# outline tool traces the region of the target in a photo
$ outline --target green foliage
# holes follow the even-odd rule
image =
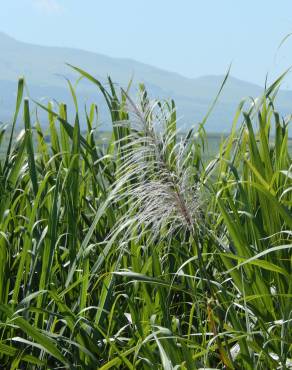
[[[288,147],[288,120],[281,119],[274,106],[274,99],[283,75],[254,103],[240,102],[230,135],[222,139],[219,153],[212,157],[204,155],[208,144],[203,121],[198,130],[194,129],[184,136],[176,131],[175,102],[151,102],[143,85],[140,86],[140,99],[135,103],[125,90],[119,91],[109,78],[109,89],[83,70],[74,67],[75,71],[95,84],[104,96],[112,117],[113,133],[105,146],[96,139],[95,124],[98,119],[98,108],[93,104],[86,113],[87,132],[81,135],[78,102],[73,86],[69,84],[76,111],[74,122],[68,122],[66,106],[61,104],[56,112],[51,104],[38,108],[48,112],[49,132],[44,132],[38,118],[31,115],[28,100],[24,100],[23,113],[24,131],[14,140],[14,128],[22,103],[23,79],[19,83],[16,107],[7,152],[0,164],[0,362],[4,369],[198,369],[203,368],[240,369],[287,369],[292,367],[292,316],[291,242],[292,238],[292,165]],[[6,134],[3,127],[0,138]],[[48,134],[51,142],[44,140]]]

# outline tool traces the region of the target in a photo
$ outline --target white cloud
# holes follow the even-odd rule
[[[60,14],[62,13],[64,9],[62,5],[56,0],[33,0],[33,5],[40,11],[47,14]]]

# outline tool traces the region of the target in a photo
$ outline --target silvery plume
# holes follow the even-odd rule
[[[202,220],[202,193],[201,188],[192,159],[193,152],[190,148],[191,144],[190,140],[184,139],[177,140],[176,123],[176,115],[173,107],[167,102],[163,103],[156,101],[150,102],[144,90],[138,105],[127,95],[127,110],[129,114],[129,119],[115,124],[120,127],[127,127],[129,134],[116,144],[122,149],[122,160],[117,170],[116,195],[115,200],[117,205],[128,208],[122,221],[129,226],[128,232],[124,232],[124,237],[128,239],[135,228],[135,235],[141,236],[147,234],[147,238],[155,239],[158,235],[167,238],[179,232],[189,233],[193,234],[198,231]]]

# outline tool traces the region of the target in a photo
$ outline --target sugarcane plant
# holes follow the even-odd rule
[[[225,84],[227,75],[212,106],[200,123],[184,134],[177,127],[175,101],[151,99],[142,83],[136,98],[130,87],[120,88],[109,79],[105,85],[80,68],[71,66],[80,76],[92,82],[103,96],[113,125],[105,145],[100,141],[99,108],[93,104],[80,113],[77,91],[69,81],[69,89],[75,109],[75,116],[71,122],[66,104],[36,103],[37,108],[32,108],[32,101],[23,97],[24,79],[19,80],[15,111],[11,125],[2,126],[0,133],[1,146],[0,179],[0,368],[11,369],[216,369],[292,369],[292,299],[291,259],[292,221],[292,167],[289,134],[290,116],[284,118],[277,110],[277,92],[285,75],[281,76],[256,99],[245,99],[240,102],[227,137],[223,137],[215,157],[207,156],[208,136],[205,130],[205,123]],[[39,111],[46,112],[48,124],[46,129],[39,117]]]

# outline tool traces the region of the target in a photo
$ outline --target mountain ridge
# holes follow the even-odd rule
[[[187,128],[202,120],[218,91],[225,76],[219,75],[206,75],[195,78],[191,78],[128,58],[114,58],[102,54],[80,49],[36,45],[19,41],[0,31],[0,120],[8,120],[14,108],[15,95],[12,91],[14,82],[16,88],[17,79],[21,74],[25,77],[31,97],[37,100],[47,96],[47,100],[55,98],[70,105],[71,101],[65,78],[77,80],[78,75],[65,64],[69,63],[75,65],[87,71],[103,82],[106,82],[106,78],[109,74],[113,81],[120,85],[125,87],[133,76],[133,88],[140,82],[144,83],[149,91],[151,96],[164,99],[173,98],[176,102],[179,116],[183,117],[181,124]],[[243,97],[250,96],[256,97],[264,90],[260,86],[237,78],[230,75],[219,100],[206,126],[208,131],[228,131],[237,106]],[[97,102],[101,105],[101,113],[106,112],[103,102],[93,85],[82,81],[78,87],[77,93],[82,102]],[[290,112],[292,103],[292,91],[280,91],[278,99],[279,110],[283,114]],[[103,129],[109,129],[109,122],[102,116],[102,125]]]

